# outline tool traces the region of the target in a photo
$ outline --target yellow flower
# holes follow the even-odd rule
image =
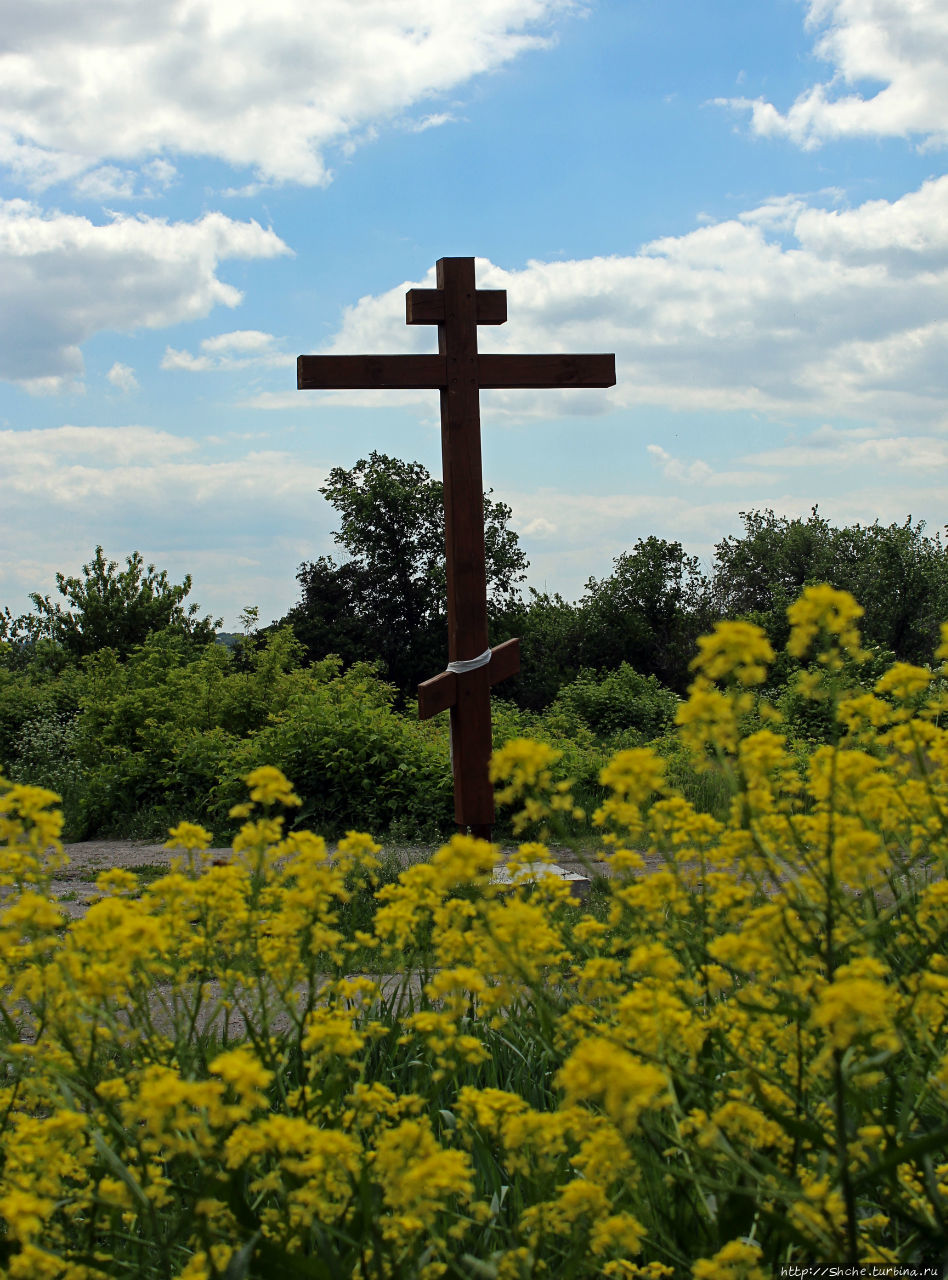
[[[17,1240],[27,1241],[39,1235],[43,1231],[45,1220],[54,1210],[54,1202],[51,1198],[38,1195],[30,1191],[13,1189],[0,1197],[0,1215],[6,1222],[11,1235]]]
[[[689,688],[689,698],[677,708],[675,723],[679,726],[681,741],[695,754],[697,766],[710,767],[704,755],[707,745],[731,754],[736,753],[739,737],[739,717],[749,711],[753,702],[753,695],[748,693],[738,694],[724,692],[715,688],[705,676],[699,675]]]
[[[496,781],[507,778],[511,786],[521,788],[536,785],[543,780],[550,781],[549,769],[562,757],[562,752],[543,743],[523,738],[509,740],[503,747],[492,754],[489,769],[491,780]]]
[[[260,766],[245,777],[245,781],[250,789],[250,797],[252,801],[264,804],[279,803],[285,806],[299,806],[303,801],[292,791],[292,786],[280,770],[272,766]]]
[[[629,749],[618,752],[600,772],[599,779],[601,785],[610,788],[618,799],[642,806],[654,793],[662,791],[664,785],[665,763],[651,747]]]
[[[787,614],[792,629],[786,650],[791,656],[803,659],[821,634],[829,638],[829,648],[817,655],[817,660],[833,670],[838,664],[840,654],[844,653],[860,662],[867,656],[861,648],[858,621],[863,615],[863,609],[848,592],[836,590],[827,584],[806,587],[799,599],[788,607]]]
[[[427,1119],[410,1119],[380,1134],[374,1155],[373,1169],[382,1186],[384,1201],[388,1208],[401,1216],[401,1222],[410,1235],[431,1225],[439,1211],[448,1208],[456,1196],[466,1201],[473,1193],[472,1171],[467,1153],[444,1149],[435,1140]]]
[[[234,1091],[245,1105],[266,1106],[265,1092],[273,1078],[273,1071],[263,1066],[249,1046],[240,1046],[219,1055],[210,1063],[208,1068],[211,1073],[221,1077]]]
[[[886,970],[876,961],[866,957],[839,968],[834,975],[833,981],[824,986],[810,1020],[811,1025],[828,1033],[830,1047],[844,1051],[861,1037],[869,1037],[874,1048],[895,1052],[901,1047],[901,1041],[895,1027],[899,1003],[898,992],[885,982]]]
[[[940,623],[940,636],[941,642],[934,655],[936,659],[943,660],[948,660],[948,621]]]
[[[839,700],[836,713],[837,718],[850,732],[854,732],[865,726],[871,728],[882,727],[890,722],[892,715],[892,707],[885,702],[869,693],[862,692],[846,695]]]
[[[625,1132],[634,1132],[643,1111],[667,1107],[671,1102],[667,1078],[659,1068],[647,1063],[603,1037],[591,1037],[579,1043],[558,1073],[556,1083],[563,1090],[567,1104],[583,1101],[601,1103],[607,1115]]]
[[[698,654],[691,662],[691,669],[697,671],[709,681],[726,682],[731,679],[742,685],[758,685],[766,679],[768,665],[774,661],[774,652],[763,630],[755,624],[741,621],[722,621],[715,624],[713,633],[698,638]]]
[[[712,1258],[699,1260],[693,1265],[692,1272],[693,1280],[767,1280],[766,1274],[758,1265],[762,1256],[760,1248],[755,1244],[735,1239],[723,1246]]]
[[[346,1010],[330,1009],[315,1009],[307,1016],[301,1046],[303,1050],[314,1055],[314,1064],[335,1056],[345,1059],[353,1057],[363,1047],[365,1034],[354,1026],[354,1014]]]
[[[646,1234],[643,1225],[629,1213],[620,1213],[601,1218],[594,1223],[590,1237],[590,1245],[592,1253],[597,1256],[614,1251],[620,1251],[625,1254],[634,1254],[640,1251],[642,1240]]]
[[[97,877],[95,883],[100,893],[106,894],[111,893],[126,894],[134,892],[138,886],[138,877],[130,871],[119,868],[112,868],[107,871],[100,873]]]
[[[888,693],[898,702],[909,702],[929,688],[933,677],[928,669],[903,662],[895,662],[874,685],[874,691],[878,694]]]
[[[170,838],[165,847],[170,849],[181,848],[187,851],[199,851],[209,848],[212,842],[212,834],[200,825],[188,822],[182,822],[169,830]]]

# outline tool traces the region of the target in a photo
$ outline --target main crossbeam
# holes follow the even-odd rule
[[[298,389],[316,390],[339,389],[442,389],[448,386],[447,359],[440,355],[390,355],[378,356],[300,355],[298,359]],[[615,384],[614,356],[601,354],[573,355],[565,354],[478,354],[476,364],[476,381],[480,389],[578,387],[606,387]]]
[[[450,708],[456,820],[461,828],[489,839],[494,817],[493,793],[488,772],[491,745],[490,686],[519,671],[519,640],[511,639],[491,650],[488,644],[487,593],[479,407],[479,390],[497,388],[607,387],[615,384],[615,357],[610,354],[478,354],[477,327],[507,322],[507,291],[475,289],[474,258],[444,258],[437,263],[437,289],[410,289],[406,296],[406,323],[438,325],[438,353],[429,355],[301,355],[298,359],[298,389],[435,389],[440,392],[446,555],[448,634],[448,668],[418,687],[419,716],[423,719]]]

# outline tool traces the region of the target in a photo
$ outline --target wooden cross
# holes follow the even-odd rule
[[[443,258],[437,262],[437,289],[411,289],[406,294],[408,324],[438,325],[438,355],[298,356],[298,389],[379,389],[436,388],[440,390],[446,549],[449,669],[418,686],[419,716],[424,719],[450,707],[456,823],[463,830],[489,840],[494,819],[493,791],[487,770],[491,751],[490,686],[519,671],[519,640],[513,638],[489,652],[479,402],[480,388],[603,387],[615,385],[615,358],[613,354],[478,355],[477,325],[502,324],[507,320],[506,290],[476,290],[474,258]],[[450,665],[480,658],[485,660],[472,670],[452,670]]]

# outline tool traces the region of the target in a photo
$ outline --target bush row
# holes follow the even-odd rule
[[[35,661],[26,671],[0,667],[0,763],[12,779],[54,789],[62,798],[68,837],[155,836],[186,814],[205,820],[222,839],[235,829],[227,814],[242,792],[241,778],[260,763],[275,764],[295,779],[304,803],[298,819],[334,835],[359,822],[389,836],[436,839],[451,829],[453,814],[447,713],[427,723],[394,708],[394,691],[369,664],[356,663],[344,671],[335,657],[302,667],[300,646],[286,628],[258,647],[197,646],[181,633],[158,631],[123,660],[113,649],[102,649],[71,665]],[[610,744],[643,740],[670,727],[677,701],[669,691],[625,666],[601,677],[588,670],[563,690],[546,715],[521,711],[499,698],[494,704],[496,743],[527,733],[561,746],[580,792],[592,803],[599,793],[597,778]]]

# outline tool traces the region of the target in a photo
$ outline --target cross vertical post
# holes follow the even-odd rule
[[[494,819],[494,799],[488,770],[491,751],[490,687],[519,670],[519,640],[512,639],[490,650],[488,637],[487,592],[479,405],[481,387],[607,387],[615,384],[615,355],[478,355],[477,328],[479,324],[503,324],[507,317],[505,290],[476,290],[474,258],[442,258],[436,266],[437,289],[410,289],[406,296],[406,322],[438,325],[438,355],[354,356],[299,356],[298,389],[397,388],[438,388],[440,392],[448,620],[448,669],[418,687],[419,716],[424,719],[450,708],[455,820],[462,830],[489,840]]]
[[[471,660],[488,650],[487,594],[477,352],[477,329],[474,263],[472,259],[441,259],[437,265],[437,286],[444,296],[444,321],[438,325],[439,353],[445,356],[447,385],[441,389],[441,432],[445,520],[449,662]],[[487,770],[492,747],[488,665],[465,673],[458,681],[456,699],[450,708],[452,753],[456,800],[456,822],[489,839],[494,816],[493,793]]]

